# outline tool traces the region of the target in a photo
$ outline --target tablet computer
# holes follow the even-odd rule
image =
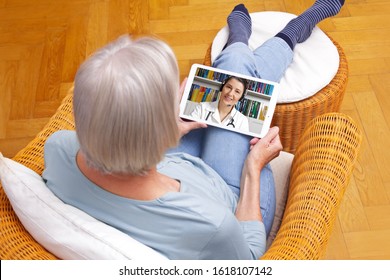
[[[276,105],[279,92],[279,83],[244,75],[199,64],[194,64],[191,68],[182,98],[180,104],[180,117],[184,119],[196,121],[229,130],[260,138],[264,137],[269,130]]]

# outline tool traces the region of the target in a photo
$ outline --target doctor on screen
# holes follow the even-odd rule
[[[249,131],[249,126],[247,117],[237,110],[236,111],[235,105],[245,97],[245,93],[247,86],[247,80],[234,76],[230,76],[222,83],[220,91],[221,91],[219,100],[212,102],[202,102],[197,105],[191,114],[191,117],[212,122],[243,131]]]

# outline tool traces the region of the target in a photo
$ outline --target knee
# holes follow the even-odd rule
[[[255,66],[255,62],[254,57],[252,52],[248,50],[244,51],[240,48],[235,47],[236,43],[223,50],[220,54],[215,60],[213,64],[213,67],[242,74],[251,76],[256,77]]]
[[[275,37],[265,42],[262,46],[255,50],[254,55],[256,62],[256,68],[261,78],[272,81],[279,82],[283,76],[286,70],[292,62],[293,58],[293,52],[285,42],[279,38]]]

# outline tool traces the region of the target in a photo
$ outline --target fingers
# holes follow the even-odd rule
[[[206,128],[207,126],[207,124],[198,122],[191,121],[187,121],[180,118],[179,119],[179,124],[178,122],[179,129],[181,136],[183,136],[192,130],[202,128]]]
[[[280,153],[283,149],[282,143],[281,143],[279,135],[278,136],[274,138],[272,142],[270,142],[270,144],[269,148],[273,150],[275,154],[275,157],[279,156]]]
[[[207,124],[199,122],[188,122],[188,126],[190,129],[191,130],[201,128],[206,128],[207,126]]]
[[[266,135],[262,140],[266,142],[267,148],[283,149],[280,141],[279,131],[279,128],[277,127],[272,127]]]
[[[278,141],[278,138],[280,141],[279,134],[279,128],[275,126],[275,127],[270,128],[268,132],[262,139],[256,138],[252,138],[250,141],[250,148],[252,148],[260,141],[265,148],[267,148],[273,143]]]
[[[258,138],[253,138],[251,139],[249,145],[250,143],[250,149],[251,149],[257,144],[260,139]]]
[[[279,128],[275,126],[275,127],[270,128],[268,132],[262,139],[264,139],[263,141],[267,142],[271,142],[277,135],[278,137],[279,129]],[[257,138],[253,138],[250,140],[250,144],[253,145],[254,145],[261,139]]]
[[[276,137],[279,135],[279,127],[275,126],[271,128],[270,128],[268,132],[263,138],[266,142],[270,142]]]
[[[272,127],[266,135],[261,139],[255,138],[251,139],[250,144],[250,150],[257,150],[255,151],[264,155],[264,156],[277,157],[280,153],[280,152],[283,148],[283,147],[280,140],[279,132],[279,128],[277,127]]]

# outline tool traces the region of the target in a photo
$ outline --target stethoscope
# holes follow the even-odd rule
[[[227,126],[231,125],[234,129],[235,128],[234,121],[234,116],[232,116],[228,124],[227,125]]]
[[[231,116],[230,120],[226,126],[233,126],[231,127],[235,128],[234,120],[235,114],[236,116],[237,110],[234,114],[234,116]],[[209,111],[205,119],[207,121],[209,119],[210,115],[214,114],[214,111]]]

